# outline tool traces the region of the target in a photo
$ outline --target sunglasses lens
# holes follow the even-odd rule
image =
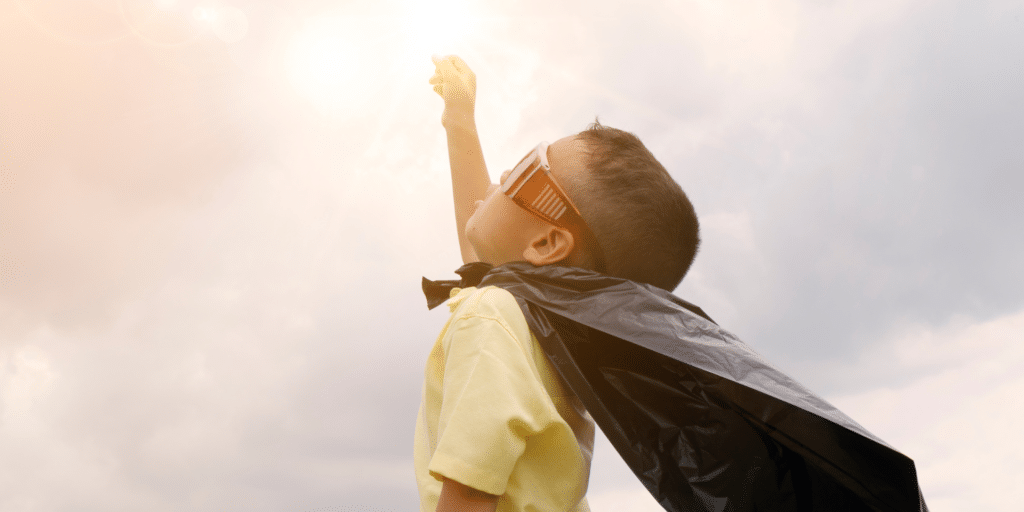
[[[550,222],[556,222],[566,210],[565,204],[561,197],[549,183],[543,189],[530,206],[544,217]]]

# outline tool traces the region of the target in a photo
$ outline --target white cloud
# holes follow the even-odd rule
[[[606,490],[589,494],[587,498],[592,512],[614,512],[618,511],[641,512],[664,512],[664,508],[651,497],[650,493],[642,488],[624,490],[616,489]]]
[[[1018,484],[1024,477],[1024,411],[1019,407],[1024,391],[1024,337],[1024,311],[987,321],[974,323],[961,319],[943,328],[919,327],[905,330],[888,344],[849,370],[861,368],[866,376],[876,372],[878,366],[885,366],[887,372],[914,376],[902,384],[880,387],[836,397],[830,401],[888,443],[915,460],[923,492],[931,510],[936,512],[975,509],[998,511],[1017,511],[1024,500],[1024,493]]]
[[[594,451],[587,497],[592,512],[664,512],[662,508],[632,472],[603,433],[598,429],[596,433]]]
[[[0,352],[0,412],[7,421],[16,421],[28,415],[34,403],[43,398],[57,380],[58,374],[53,368],[46,353],[37,347],[29,345],[21,347],[11,356]]]
[[[743,332],[745,327],[742,315],[735,300],[745,295],[757,297],[768,308],[772,302],[766,300],[765,293],[769,290],[773,280],[763,253],[757,241],[757,234],[749,210],[709,212],[700,216],[700,223],[702,243],[695,263],[677,291],[679,295],[698,304],[720,324],[735,332]]]

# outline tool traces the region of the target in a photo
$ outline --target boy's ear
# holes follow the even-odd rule
[[[550,226],[532,239],[523,254],[525,260],[536,266],[542,266],[557,263],[570,257],[575,247],[575,241],[573,235],[566,229],[554,226]]]

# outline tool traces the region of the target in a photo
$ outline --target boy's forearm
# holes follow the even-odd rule
[[[464,264],[479,261],[465,234],[465,228],[468,220],[473,214],[476,201],[484,200],[491,185],[474,120],[471,119],[445,123],[451,172],[456,221],[460,247]]]

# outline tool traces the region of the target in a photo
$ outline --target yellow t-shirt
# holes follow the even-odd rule
[[[426,366],[422,401],[415,431],[414,462],[422,512],[435,512],[444,477],[499,497],[497,512],[589,512],[586,496],[594,438],[594,423],[578,398],[565,388],[529,329],[519,305],[508,291],[494,287],[454,289],[449,304],[452,314],[433,347]]]

